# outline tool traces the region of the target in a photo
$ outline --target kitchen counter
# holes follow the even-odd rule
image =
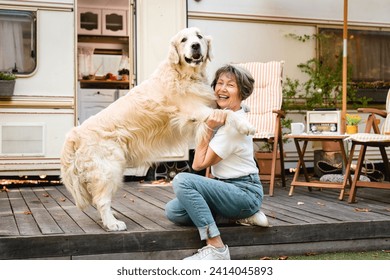
[[[90,88],[109,89],[129,89],[129,81],[125,81],[105,80],[79,80],[81,89],[82,88]]]

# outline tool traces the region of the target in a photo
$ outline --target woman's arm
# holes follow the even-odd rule
[[[192,166],[192,168],[196,171],[202,170],[215,164],[222,160],[209,146],[209,142],[210,142],[213,136],[214,131],[219,127],[225,123],[226,117],[226,112],[222,110],[215,110],[209,117],[206,123],[209,129],[208,128],[207,134],[201,141],[198,145],[195,150],[194,160]]]

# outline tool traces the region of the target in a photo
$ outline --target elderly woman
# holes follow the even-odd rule
[[[239,116],[245,117],[245,112],[241,105],[242,101],[249,97],[253,91],[254,79],[246,70],[231,65],[227,65],[217,70],[212,84],[217,100],[218,107],[208,119],[207,124],[209,128],[208,135],[196,146],[193,164],[193,169],[198,171],[210,167],[213,179],[190,173],[180,173],[173,180],[173,186],[176,197],[166,205],[166,216],[174,223],[183,225],[194,224],[198,228],[201,240],[205,240],[207,245],[199,250],[196,254],[185,259],[198,260],[225,260],[230,259],[229,247],[224,244],[215,221],[215,216],[220,216],[230,219],[238,220],[239,223],[250,225],[268,226],[268,221],[265,215],[259,211],[263,197],[263,189],[258,175],[258,171],[253,155],[253,145],[251,137],[238,133],[235,129],[224,125],[226,118],[226,110],[234,111]]]

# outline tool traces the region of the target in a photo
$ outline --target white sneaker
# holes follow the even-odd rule
[[[208,245],[198,250],[198,252],[192,256],[186,258],[183,260],[230,260],[230,255],[229,250],[227,245],[225,245],[225,250],[221,253],[218,249],[211,245]]]
[[[269,227],[269,223],[267,218],[265,214],[263,212],[259,211],[253,215],[247,218],[241,219],[237,221],[237,223],[242,225],[249,226],[253,225],[258,226],[265,227]]]

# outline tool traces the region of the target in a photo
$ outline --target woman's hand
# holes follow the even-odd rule
[[[223,125],[224,125],[226,120],[227,114],[226,110],[215,109],[211,115],[208,118],[206,122],[206,123],[210,129],[214,130]]]
[[[225,124],[227,114],[226,110],[215,109],[209,117],[206,122],[206,124],[210,130],[207,133],[207,134],[201,141],[196,148],[193,162],[192,167],[194,170],[198,171],[206,168],[217,163],[222,160],[209,146],[209,142],[213,136],[213,131],[219,127]]]

